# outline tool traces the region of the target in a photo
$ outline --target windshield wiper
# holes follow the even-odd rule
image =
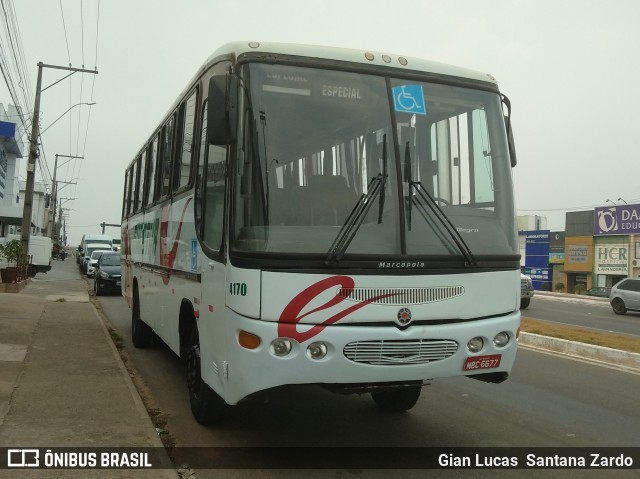
[[[423,184],[419,181],[409,181],[409,189],[410,199],[409,203],[415,201],[418,210],[423,218],[428,222],[428,212],[424,204],[430,209],[434,216],[442,225],[464,257],[467,266],[477,266],[477,262],[469,247],[456,228],[440,207],[435,199],[427,191]],[[412,191],[416,191],[417,196],[413,196]]]
[[[477,266],[477,262],[469,247],[453,224],[439,206],[437,200],[432,196],[428,192],[421,181],[412,181],[411,162],[411,155],[408,141],[405,148],[405,179],[409,185],[409,200],[406,205],[408,218],[408,230],[411,231],[411,220],[412,206],[414,201],[419,212],[424,219],[428,222],[429,215],[425,205],[430,209],[436,219],[440,222],[464,257],[468,266]],[[414,190],[418,196],[413,195]]]
[[[382,223],[382,214],[384,206],[385,186],[388,175],[387,170],[387,158],[386,135],[383,135],[383,171],[376,176],[372,178],[367,187],[367,193],[361,196],[345,221],[329,250],[325,262],[326,265],[338,264],[362,224],[373,204],[376,195],[380,195],[379,206],[378,224]]]

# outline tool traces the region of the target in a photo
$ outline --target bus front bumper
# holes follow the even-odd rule
[[[458,376],[474,376],[478,379],[499,382],[511,371],[516,355],[520,312],[516,311],[500,317],[449,324],[429,325],[415,325],[403,330],[390,326],[331,325],[324,327],[320,333],[302,343],[289,338],[278,338],[278,323],[254,320],[230,313],[226,329],[226,357],[221,357],[201,346],[203,379],[230,404],[235,404],[251,394],[279,386],[299,384],[348,385],[357,389],[358,385],[382,385],[386,383],[419,381]],[[251,349],[241,346],[241,331],[259,337],[259,344]],[[299,330],[309,329],[310,325],[298,325]],[[469,350],[470,340],[474,351]],[[496,346],[495,338],[501,339]]]

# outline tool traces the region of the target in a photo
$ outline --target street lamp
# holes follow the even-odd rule
[[[618,201],[621,201],[625,203],[625,204],[629,204],[622,198],[620,197],[619,196]]]
[[[81,105],[86,105],[91,106],[97,104],[94,102],[82,102],[76,104],[72,106],[63,113],[46,128],[40,132],[40,135],[44,134],[47,130],[53,126],[53,125],[70,111],[74,108]]]
[[[614,205],[615,206],[617,206],[617,204],[611,200],[609,199],[607,199],[606,202],[608,202]]]

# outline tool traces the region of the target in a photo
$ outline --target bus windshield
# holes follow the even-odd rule
[[[231,237],[231,251],[262,256],[286,253],[321,256],[331,260],[381,258],[459,257],[468,263],[470,258],[512,256],[518,253],[514,215],[511,168],[499,92],[440,83],[317,68],[251,63],[242,68],[241,120],[237,152],[233,168]]]

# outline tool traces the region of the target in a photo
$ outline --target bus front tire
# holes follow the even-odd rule
[[[150,326],[143,322],[140,317],[140,305],[137,290],[134,290],[132,313],[132,342],[136,348],[145,348],[151,346],[153,339],[153,331]]]
[[[373,392],[371,394],[373,400],[380,409],[390,412],[404,412],[414,407],[420,397],[422,386],[412,386],[403,388],[385,391]]]
[[[530,304],[530,298],[521,298],[520,309],[526,309]]]
[[[202,380],[201,369],[201,363],[198,327],[194,325],[191,332],[187,349],[186,366],[186,372],[190,403],[192,413],[197,422],[203,425],[209,425],[220,421],[225,414],[229,407],[225,401],[207,384]]]

